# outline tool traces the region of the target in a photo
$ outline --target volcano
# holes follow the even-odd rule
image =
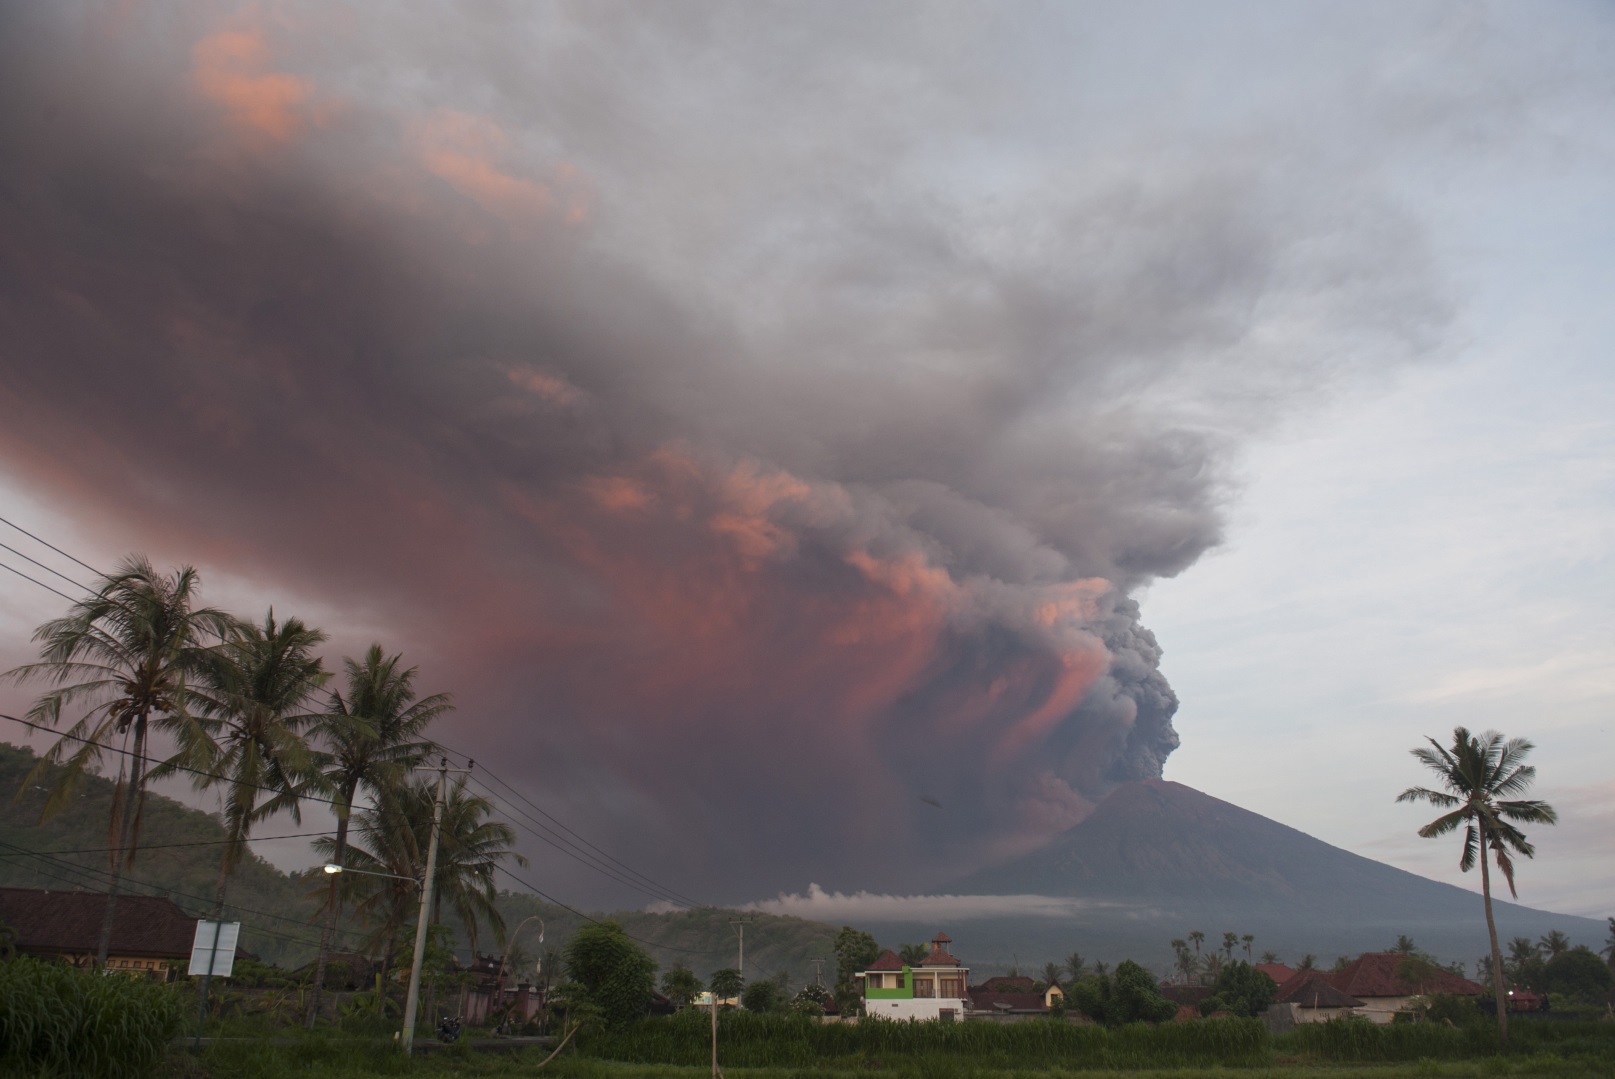
[[[1321,959],[1390,947],[1402,933],[1439,958],[1473,963],[1488,950],[1482,900],[1477,893],[1428,879],[1345,851],[1277,822],[1178,783],[1148,779],[1119,786],[1089,817],[1036,852],[957,880],[938,890],[957,895],[1039,895],[1070,899],[1069,916],[1007,918],[988,915],[949,931],[1001,960],[1042,961],[1077,951],[1101,959],[1133,957],[1162,969],[1170,956],[1169,941],[1198,928],[1217,940],[1225,930],[1256,935],[1255,952],[1275,950],[1291,962],[1310,952]],[[1601,944],[1603,923],[1494,900],[1500,940],[1563,930],[1577,943]]]

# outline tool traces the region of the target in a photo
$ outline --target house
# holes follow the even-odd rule
[[[1378,1023],[1390,1023],[1397,1013],[1408,1011],[1411,999],[1436,993],[1476,997],[1482,996],[1485,991],[1481,985],[1426,961],[1401,952],[1366,953],[1340,970],[1323,974],[1327,981],[1342,992],[1361,1001],[1362,1005],[1352,1012]]]
[[[1029,977],[1017,975],[1003,975],[989,978],[979,985],[969,987],[968,993],[972,1004],[970,1018],[989,1018],[1001,1021],[1012,1021],[1032,1016],[1047,1015],[1059,1001],[1062,1005],[1066,996],[1059,984],[1050,984],[1040,990],[1038,982]]]
[[[1274,982],[1275,986],[1282,986],[1297,974],[1298,970],[1282,963],[1260,963],[1254,964],[1254,969],[1265,974]]]
[[[18,954],[61,960],[84,969],[94,965],[108,898],[104,893],[9,888],[0,888],[0,922],[12,928]],[[119,895],[115,908],[113,929],[106,969],[166,982],[186,973],[198,922],[167,897]],[[237,957],[246,954],[238,946]]]
[[[1273,1006],[1286,1010],[1292,1023],[1313,1023],[1348,1017],[1366,1006],[1365,1002],[1348,994],[1333,984],[1324,972],[1313,970],[1299,971],[1281,985]]]
[[[916,966],[907,965],[891,950],[884,951],[866,970],[854,976],[862,980],[865,1013],[893,1019],[952,1020],[963,1017],[972,1005],[966,990],[968,971],[945,947],[952,939],[939,932],[933,939],[931,952]]]

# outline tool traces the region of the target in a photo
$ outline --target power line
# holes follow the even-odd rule
[[[484,764],[476,781],[497,803],[499,796],[480,780],[480,776],[485,775],[496,782],[513,796],[575,839],[575,843],[558,834],[554,829],[506,802],[504,808],[521,816],[554,839],[539,835],[544,841],[608,877],[646,895],[681,906],[700,908],[712,906],[694,900],[625,864],[585,838],[531,800],[512,784],[493,773]],[[440,749],[458,756],[467,756],[462,752],[433,741]],[[643,883],[637,883],[605,865],[601,859],[618,867],[621,871]],[[579,853],[557,846],[557,840]],[[584,847],[596,853],[589,854]]]
[[[541,890],[502,865],[496,864],[495,868],[537,896],[593,924],[604,925],[608,923],[578,910]],[[713,949],[694,949],[659,943],[638,937],[623,930],[624,935],[630,939],[650,947],[689,954],[707,956],[713,954]]]
[[[7,564],[0,563],[0,567],[9,570],[18,576],[71,602],[79,602],[75,597],[70,596],[51,586],[46,584]]]
[[[229,839],[156,844],[148,843],[139,844],[137,849],[142,852],[163,849],[230,845],[233,841]],[[48,851],[28,852],[32,854],[49,855],[110,853],[123,849],[119,847],[101,848],[57,849]],[[324,836],[330,834],[325,832],[316,832],[266,836],[246,836],[243,841],[248,843],[295,838],[310,838]],[[12,856],[0,854],[0,857]]]
[[[3,523],[20,532],[95,574],[104,577],[104,573],[41,538],[4,517],[0,517],[0,523]]]
[[[75,586],[88,592],[93,590],[42,562],[33,558],[25,553],[4,543],[0,543],[0,548],[22,557],[27,561]]]
[[[483,768],[484,772],[513,796],[575,839],[576,844],[520,809],[507,803],[502,807],[522,817],[539,830],[535,835],[546,843],[605,876],[638,892],[666,902],[696,908],[711,906],[691,899],[632,868],[583,837],[556,817],[544,810],[511,784]],[[1,516],[0,521],[98,575],[104,576],[98,569]],[[168,762],[168,768],[204,778],[235,783],[233,778]],[[40,731],[86,743],[90,740],[60,732],[8,715],[0,716]],[[76,602],[73,598],[9,566],[0,563],[4,567],[65,599]],[[338,808],[343,808],[335,801],[304,793],[300,798]],[[237,784],[274,795],[281,792],[260,785],[241,783]],[[440,750],[470,760],[470,756],[433,741]],[[497,803],[500,797],[479,778],[475,781]],[[102,745],[102,750],[132,756],[132,752]],[[605,861],[619,867],[621,873],[610,868]],[[33,562],[54,573],[50,568],[29,558]],[[57,573],[71,583],[78,583]],[[628,877],[637,878],[643,885]],[[596,853],[589,854],[585,847]]]
[[[44,852],[34,851],[0,839],[0,847],[8,848],[17,854],[31,856],[78,874],[99,885],[97,878],[112,879],[113,873],[77,864]],[[188,899],[209,906],[214,902],[210,898],[183,892],[125,874],[120,874],[120,881],[136,885],[168,896]],[[303,920],[244,906],[231,901],[226,907],[233,910],[299,926],[308,926]],[[274,933],[271,929],[262,931],[304,944],[315,944],[316,942]],[[351,938],[362,936],[358,931],[339,929],[335,931]]]
[[[553,824],[553,828],[508,803],[502,807],[523,818],[537,829],[535,836],[555,849],[612,880],[650,897],[679,906],[698,908],[711,905],[698,902],[634,869],[585,838],[534,802],[512,784],[484,768],[484,772],[514,797]],[[95,568],[1,516],[0,521],[87,569],[101,575]],[[205,778],[234,783],[233,778],[169,763],[169,768]],[[4,567],[72,602],[71,597],[9,566]],[[340,808],[335,801],[311,795],[302,795],[309,801]],[[439,749],[470,760],[469,756],[434,741]],[[478,778],[478,785],[496,802],[499,796]],[[58,572],[11,548],[5,548],[52,572]],[[238,784],[267,793],[280,793],[270,788],[249,784]],[[42,731],[48,729],[7,716]],[[62,578],[81,588],[86,587],[58,573]],[[101,747],[109,751],[133,755],[110,747]],[[568,839],[557,832],[556,827],[573,838]],[[53,731],[60,737],[73,737]]]
[[[261,785],[241,782],[230,776],[196,769],[170,762],[158,762],[163,767],[197,776],[221,781],[266,793],[281,794],[279,790]],[[0,719],[6,719],[41,732],[91,745],[92,740],[10,715],[0,714]],[[344,807],[334,800],[305,793],[298,795],[299,799],[340,808]],[[135,752],[108,745],[98,745],[101,751],[135,757]]]
[[[608,878],[654,899],[684,905],[666,894],[650,890],[630,879],[562,845],[561,837],[551,838],[554,833],[544,834],[545,826],[517,807],[502,804],[490,788],[482,786],[494,803],[507,811],[525,819],[538,831],[530,830],[530,834],[562,853]]]

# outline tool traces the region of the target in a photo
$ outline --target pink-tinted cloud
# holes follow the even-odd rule
[[[586,223],[592,206],[586,188],[574,167],[565,163],[558,164],[549,178],[540,180],[524,176],[507,163],[511,153],[511,137],[494,119],[451,109],[439,109],[411,123],[410,140],[416,158],[425,169],[486,210],[514,224],[527,224],[553,217],[572,225]]]
[[[197,91],[241,131],[283,142],[322,120],[325,112],[316,101],[313,81],[272,69],[272,56],[264,33],[260,28],[246,27],[216,31],[198,41],[192,49],[192,81]]]

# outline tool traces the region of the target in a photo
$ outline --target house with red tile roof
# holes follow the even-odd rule
[[[1276,986],[1281,986],[1296,975],[1297,969],[1282,963],[1260,963],[1254,964],[1254,969],[1267,975],[1271,978]]]
[[[86,968],[93,964],[97,951],[108,897],[101,893],[0,887],[0,921],[12,929],[18,954],[57,959]],[[198,921],[166,897],[119,895],[115,908],[107,969],[164,981],[186,972]]]
[[[1341,970],[1324,974],[1329,983],[1346,994],[1363,1002],[1353,1013],[1380,1023],[1390,1023],[1396,1013],[1407,1011],[1413,998],[1437,993],[1475,997],[1484,995],[1485,987],[1424,960],[1404,953],[1383,952],[1364,954]]]
[[[894,1019],[947,1020],[962,1018],[971,1006],[967,993],[968,969],[945,948],[952,940],[943,932],[933,938],[931,952],[915,966],[906,965],[893,951],[886,950],[864,971],[854,976],[863,982],[865,1014]]]

